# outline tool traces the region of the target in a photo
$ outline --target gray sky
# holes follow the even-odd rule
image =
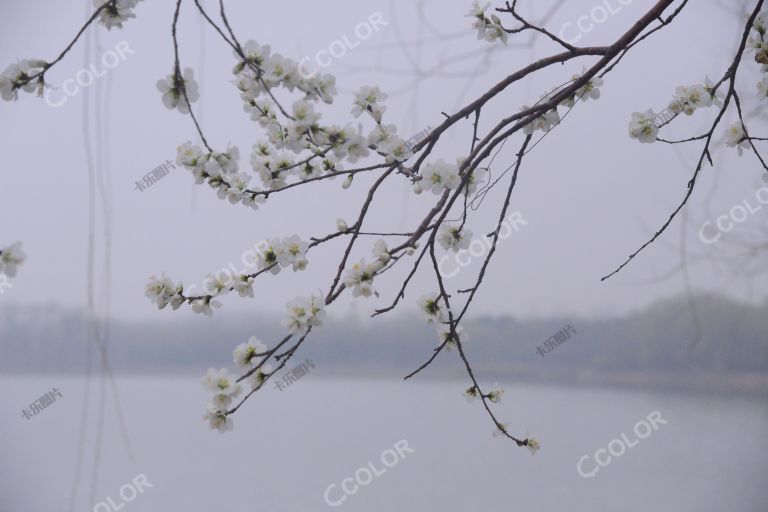
[[[241,254],[262,239],[296,233],[304,237],[331,233],[338,217],[353,221],[371,178],[357,180],[351,189],[343,191],[338,180],[277,195],[257,212],[219,201],[207,186],[195,186],[186,171],[176,171],[142,193],[133,183],[167,159],[174,159],[176,145],[197,138],[189,118],[163,108],[154,82],[171,72],[173,56],[170,34],[173,1],[143,1],[123,30],[89,29],[102,48],[86,60],[99,68],[99,55],[124,40],[135,53],[57,109],[26,94],[16,103],[0,103],[0,147],[5,157],[0,192],[0,245],[22,240],[29,259],[0,301],[24,303],[54,302],[79,308],[85,301],[88,224],[88,184],[83,132],[83,101],[101,94],[104,141],[89,140],[110,164],[99,167],[113,216],[113,313],[120,318],[157,318],[159,314],[142,293],[148,275],[164,273],[187,284],[201,283],[205,275],[231,263],[242,269]],[[619,314],[683,292],[682,275],[654,281],[680,262],[681,219],[625,271],[604,284],[599,280],[648,238],[682,199],[701,146],[642,145],[626,136],[631,112],[652,108],[658,112],[669,102],[676,86],[703,82],[705,75],[717,80],[727,67],[743,20],[711,0],[692,3],[672,26],[638,46],[606,79],[600,101],[582,104],[526,158],[510,209],[519,211],[528,224],[501,243],[486,282],[473,307],[474,314],[550,315],[555,314],[600,315]],[[254,39],[293,59],[314,54],[345,35],[354,41],[354,26],[380,10],[387,26],[331,64],[340,93],[333,106],[321,108],[324,120],[341,123],[350,120],[351,92],[362,85],[377,85],[391,94],[385,116],[406,138],[469,102],[505,76],[533,60],[559,50],[545,40],[537,40],[532,48],[495,48],[474,39],[467,1],[425,1],[422,20],[414,1],[296,2],[287,10],[274,2],[229,2],[230,17],[240,40]],[[265,137],[244,112],[231,80],[232,52],[185,1],[179,28],[182,65],[194,67],[203,98],[197,105],[204,131],[214,147],[239,146],[242,169],[248,169],[252,142]],[[687,247],[691,256],[726,256],[728,242],[765,224],[766,207],[715,244],[702,244],[697,234],[702,223],[748,199],[752,204],[762,183],[756,158],[721,146],[714,152],[715,167],[705,169],[691,203]],[[3,67],[18,58],[53,58],[68,43],[84,19],[85,7],[47,0],[2,2],[0,60]],[[286,300],[328,287],[340,256],[338,243],[311,252],[308,271],[257,279],[255,301],[229,295],[222,300],[226,309],[281,313]],[[411,230],[431,204],[432,195],[414,196],[405,181],[393,180],[381,193],[367,227],[372,230]],[[500,95],[485,112],[484,130],[592,63],[594,57],[546,70]],[[767,295],[766,278],[737,272],[744,265],[723,265],[704,260],[690,269],[694,289],[723,292],[740,299],[761,300]],[[583,36],[579,45],[609,44],[656,2],[636,0]],[[376,282],[381,300],[344,300],[332,307],[335,314],[363,313],[391,300],[403,274],[392,273]],[[598,0],[567,1],[548,24],[552,32],[590,12]],[[503,195],[500,186],[491,193],[471,223],[475,233],[491,231]],[[437,147],[434,155],[450,161],[468,152],[469,121]],[[47,77],[56,86],[75,75],[85,61],[83,40]],[[748,111],[756,106],[757,65],[748,56],[738,83]],[[689,137],[711,122],[714,108],[674,124],[666,134],[670,138]],[[410,309],[421,293],[435,288],[426,267],[412,284],[405,305]],[[519,136],[509,142],[493,166],[497,174],[509,165],[520,143]],[[466,286],[479,267],[479,258],[449,282],[451,286]],[[765,116],[749,123],[753,132],[768,136]],[[373,239],[360,245],[353,257],[368,256]],[[535,19],[552,2],[536,2]],[[100,223],[96,230],[100,251],[104,241]],[[732,111],[719,131],[735,119]],[[96,110],[89,111],[93,131]],[[474,55],[442,66],[438,63]]]

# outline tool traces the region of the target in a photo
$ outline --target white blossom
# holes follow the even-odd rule
[[[561,102],[561,104],[569,108],[574,106],[575,102],[578,100],[587,101],[590,99],[596,100],[600,98],[601,92],[599,88],[603,85],[604,81],[601,77],[592,77],[581,87],[576,90],[574,94]],[[574,74],[571,79],[575,81],[581,78],[586,71],[586,68],[580,73]]]
[[[474,194],[476,191],[479,185],[485,183],[485,180],[488,173],[487,168],[482,168],[476,167],[472,172],[469,177],[465,186],[464,191],[468,195]],[[462,164],[464,159],[460,159],[457,164],[457,170]]]
[[[652,143],[657,140],[658,128],[654,122],[656,114],[650,109],[643,113],[636,112],[632,114],[632,119],[629,125],[629,134],[631,138],[637,139],[642,143]]]
[[[368,136],[368,144],[378,147],[384,143],[388,142],[391,138],[397,134],[397,129],[395,125],[387,125],[377,124]]]
[[[721,108],[723,107],[723,102],[724,94],[721,89],[715,90],[714,89],[715,84],[711,81],[709,77],[706,77],[705,80],[704,87],[708,94],[710,95],[711,99],[710,105],[714,105]]]
[[[758,92],[760,99],[764,100],[768,99],[768,76],[766,76],[757,84]]]
[[[213,312],[213,308],[221,308],[221,303],[208,297],[204,297],[191,301],[191,308],[193,312],[207,316],[212,316]]]
[[[749,148],[750,144],[747,138],[742,121],[738,121],[728,126],[726,133],[726,147],[736,147],[738,151],[739,156],[743,155],[743,150]]]
[[[378,150],[384,154],[386,163],[404,162],[414,155],[412,151],[405,141],[393,134],[389,139],[379,145]]]
[[[430,190],[435,194],[442,194],[445,189],[454,190],[458,188],[461,181],[457,165],[449,164],[441,159],[436,162],[426,164],[422,172],[421,187]]]
[[[293,121],[294,125],[303,129],[307,129],[316,124],[320,118],[320,114],[315,112],[313,104],[305,100],[299,100],[293,104],[292,110],[292,114],[295,120]]]
[[[437,328],[438,337],[440,344],[446,343],[446,348],[450,350],[457,342],[463,343],[467,341],[467,335],[463,327],[464,326],[456,325],[453,333],[451,332],[451,328],[449,324],[440,323]]]
[[[380,262],[382,266],[389,262],[391,258],[387,245],[385,240],[379,238],[374,244],[372,251],[374,257]]]
[[[0,274],[4,274],[9,277],[13,277],[16,275],[18,267],[24,263],[26,256],[23,251],[21,242],[17,242],[0,250]]]
[[[278,255],[282,248],[279,239],[274,239],[268,242],[264,241],[264,248],[257,253],[256,262],[259,270],[269,269],[272,274],[277,274],[282,270],[278,260]]]
[[[243,194],[242,203],[243,205],[251,208],[254,210],[258,210],[260,204],[263,204],[266,200],[264,196],[258,193],[261,190],[255,190],[251,193],[247,193]]]
[[[435,324],[444,322],[448,319],[445,310],[439,300],[439,295],[436,291],[432,293],[421,297],[418,302],[419,309],[420,311],[426,319],[428,324]]]
[[[282,322],[283,326],[293,333],[313,327],[322,325],[326,315],[325,308],[325,301],[321,295],[312,295],[308,297],[298,297],[289,302],[287,306],[288,315]]]
[[[164,105],[171,110],[176,109],[183,114],[189,113],[189,107],[184,97],[184,91],[186,91],[186,98],[190,104],[198,100],[199,96],[198,84],[193,77],[193,70],[186,67],[180,77],[173,73],[164,79],[159,80],[156,84],[157,88],[162,94],[162,100]]]
[[[118,0],[112,4],[112,0],[93,0],[93,5],[98,8],[106,4],[109,4],[100,11],[98,19],[109,31],[113,27],[122,28],[122,23],[131,18],[136,18],[132,10],[141,0]]]
[[[240,297],[248,297],[253,298],[254,296],[253,286],[254,278],[249,275],[239,275],[234,278],[233,286],[234,290],[238,293]]]
[[[494,384],[493,388],[488,392],[487,397],[491,402],[496,403],[501,403],[501,398],[504,393],[504,389],[499,386],[498,384]]]
[[[468,249],[470,243],[472,238],[472,231],[466,228],[462,228],[458,226],[451,226],[447,224],[443,224],[441,227],[437,238],[440,245],[446,250],[451,250],[456,253],[463,249]]]
[[[273,369],[271,365],[265,363],[258,369],[252,374],[247,378],[250,384],[252,389],[256,389],[262,386],[266,379]]]
[[[182,283],[176,284],[163,274],[159,279],[153,275],[149,279],[149,281],[145,287],[145,296],[158,306],[158,309],[164,309],[167,305],[171,304],[173,309],[178,309],[183,302],[182,294],[183,288]]]
[[[215,275],[216,276],[209,274],[204,281],[205,285],[205,290],[209,295],[214,296],[224,295],[228,293],[233,286],[233,277],[231,273],[227,272],[220,272]]]
[[[386,110],[386,106],[380,105],[379,102],[384,101],[388,96],[377,87],[362,86],[355,94],[354,106],[351,111],[352,115],[357,118],[364,112],[369,113],[378,124],[381,120],[382,114]]]
[[[47,64],[45,61],[38,59],[24,59],[16,63],[10,64],[0,76],[0,96],[3,100],[10,101],[14,101],[18,99],[18,90],[20,89],[29,93],[36,92],[40,95],[42,95],[43,82],[38,79],[34,81],[30,80],[31,77],[40,73]]]
[[[533,434],[526,432],[527,447],[531,454],[534,455],[540,450],[541,445],[539,441]]]
[[[208,422],[210,428],[216,430],[221,433],[224,433],[233,429],[233,421],[231,417],[220,410],[213,404],[209,404],[206,413],[203,417],[204,420]]]
[[[344,282],[345,286],[352,289],[352,293],[354,297],[369,297],[377,292],[373,287],[373,282],[376,272],[381,269],[381,264],[379,260],[373,263],[366,263],[364,259],[361,259],[360,262],[352,264],[346,271]]]
[[[185,168],[192,169],[196,167],[201,161],[203,154],[201,147],[197,145],[194,145],[189,141],[177,147],[177,154],[176,163],[185,167]]]
[[[267,346],[260,340],[257,337],[253,336],[249,338],[248,342],[238,345],[233,352],[233,361],[236,367],[241,370],[247,370],[258,364],[262,360],[263,356],[257,356],[257,354],[265,354],[267,351]]]
[[[226,368],[222,368],[218,370],[211,368],[201,380],[202,385],[209,391],[214,393],[213,399],[213,405],[220,409],[227,408],[237,396],[241,393],[242,389],[233,376],[231,376]]]
[[[534,120],[524,125],[522,130],[524,134],[529,135],[533,134],[537,129],[545,133],[549,132],[552,128],[559,124],[560,120],[559,113],[556,108],[540,115]],[[520,111],[528,110],[531,107],[523,106]]]
[[[300,239],[297,234],[292,236],[282,239],[277,253],[278,261],[283,267],[292,266],[294,271],[304,270],[308,263],[306,256],[308,248],[308,243]]]
[[[707,89],[705,85],[696,84],[691,86],[680,86],[676,88],[675,95],[669,107],[672,112],[677,113],[684,113],[689,116],[693,114],[697,108],[701,108],[710,107],[713,102],[713,97]]]
[[[477,39],[492,42],[499,38],[506,45],[508,41],[508,34],[502,27],[500,19],[495,15],[491,15],[489,19],[486,15],[486,10],[490,7],[490,3],[480,8],[480,3],[474,1],[472,8],[466,16],[474,18],[472,27],[477,31]]]

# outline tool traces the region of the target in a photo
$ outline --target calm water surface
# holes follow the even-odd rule
[[[347,511],[583,511],[768,512],[768,402],[764,397],[732,398],[653,392],[547,387],[509,384],[498,414],[516,433],[535,432],[542,442],[542,449],[535,457],[507,442],[491,437],[492,426],[478,403],[467,404],[461,395],[467,383],[456,381],[344,380],[323,378],[317,370],[282,391],[267,389],[252,399],[235,418],[235,430],[224,435],[208,430],[201,417],[206,396],[196,378],[117,377],[134,460],[129,458],[108,392],[102,448],[94,472],[94,449],[97,437],[99,382],[93,382],[78,512],[94,510],[87,503],[92,492],[96,503],[110,497],[121,512],[238,512],[262,509],[272,512]],[[0,512],[66,512],[74,476],[84,379],[69,377],[2,377],[0,399]],[[634,425],[655,410],[668,423],[588,479],[579,476],[575,467],[582,455],[591,455],[625,432],[632,442]],[[414,450],[335,509],[326,504],[323,495],[330,484],[339,483],[372,460],[381,469],[381,454],[402,439]],[[30,420],[22,419],[21,410],[55,385],[65,396]],[[120,509],[119,488],[140,473],[154,486]],[[583,465],[588,471],[597,466],[591,459]],[[336,487],[331,495],[335,500],[342,494]]]

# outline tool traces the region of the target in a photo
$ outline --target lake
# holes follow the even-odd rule
[[[493,426],[478,402],[467,404],[462,395],[466,381],[440,380],[401,381],[398,377],[363,380],[326,378],[319,368],[281,391],[269,386],[256,395],[235,415],[235,430],[221,435],[201,421],[207,396],[196,377],[118,376],[116,380],[134,459],[130,460],[117,421],[111,393],[106,387],[103,436],[96,472],[94,466],[101,382],[92,381],[86,446],[77,511],[93,511],[87,502],[92,495],[97,511],[150,512],[238,512],[264,509],[273,512],[346,511],[584,511],[765,512],[768,508],[768,402],[764,396],[730,397],[573,387],[548,387],[509,383],[497,414],[518,435],[533,431],[543,444],[537,456],[491,435]],[[0,377],[2,460],[0,467],[0,511],[5,512],[66,512],[77,460],[79,427],[85,380],[79,376]],[[64,396],[30,419],[23,418],[21,410],[55,386]],[[651,431],[639,426],[654,411],[660,419]]]

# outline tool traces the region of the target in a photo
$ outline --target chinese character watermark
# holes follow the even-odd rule
[[[431,125],[412,136],[409,140],[405,142],[405,146],[406,146],[408,150],[411,150],[425,138],[433,129]]]
[[[281,391],[289,386],[307,374],[310,367],[314,369],[315,365],[310,360],[306,360],[305,362],[293,368],[285,375],[281,379],[275,380],[275,387]]]
[[[686,101],[684,98],[671,103],[671,104],[664,110],[656,115],[653,120],[654,125],[658,128],[660,128],[673,119],[681,112],[685,109]]]
[[[169,174],[169,168],[175,169],[175,163],[169,160],[158,166],[149,173],[144,176],[141,181],[135,182],[137,190],[142,191],[150,187],[164,177]]]
[[[56,388],[54,388],[42,396],[31,404],[28,409],[22,409],[22,417],[28,420],[35,416],[43,410],[55,402],[57,396],[63,398],[62,393]]]
[[[553,350],[570,338],[572,334],[577,334],[575,328],[569,324],[554,335],[546,340],[543,347],[541,346],[537,346],[537,353],[543,357],[547,353]],[[548,350],[544,350],[545,347]]]

